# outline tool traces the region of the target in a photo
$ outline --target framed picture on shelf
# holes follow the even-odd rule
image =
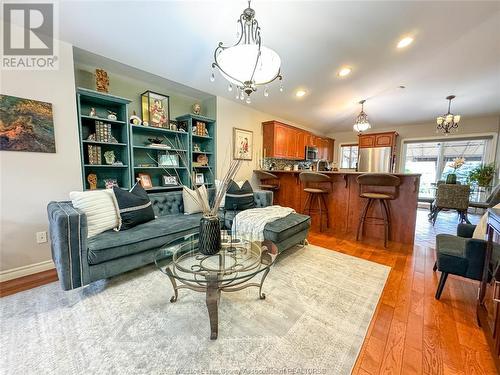
[[[204,174],[202,173],[196,173],[195,176],[195,182],[197,185],[201,185],[204,184],[205,180],[204,182]]]
[[[252,160],[253,150],[253,132],[245,129],[233,128],[233,159],[238,160]]]
[[[139,173],[138,176],[139,181],[141,185],[144,189],[149,189],[153,187],[151,179],[151,176],[148,174],[143,173]]]
[[[141,95],[141,101],[142,119],[143,123],[146,122],[150,125],[149,126],[170,129],[170,117],[169,96],[153,92],[148,90]]]
[[[162,185],[165,186],[174,186],[178,185],[178,181],[176,176],[162,175]]]
[[[166,153],[168,154],[163,154],[158,156],[158,166],[174,167],[178,167],[179,165],[179,155],[175,154],[170,154]]]

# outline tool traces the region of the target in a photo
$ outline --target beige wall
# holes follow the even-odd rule
[[[50,200],[67,200],[69,191],[81,189],[80,161],[74,79],[73,57],[71,45],[61,42],[59,49],[59,69],[54,71],[1,71],[1,94],[38,100],[52,103],[55,133],[56,153],[44,153],[0,151],[0,188],[1,192],[0,233],[0,271],[3,271],[47,261],[51,259],[49,243],[37,244],[35,232],[48,230],[46,207]],[[48,262],[42,266],[46,268],[52,265]]]
[[[443,134],[436,134],[436,126],[434,122],[429,123],[384,127],[383,125],[372,128],[370,132],[396,131],[399,133],[397,149],[398,157],[397,167],[400,163],[399,157],[401,156],[401,145],[404,140],[421,138],[425,139],[436,138],[443,138]],[[480,134],[494,134],[498,135],[500,131],[500,116],[494,116],[471,118],[463,117],[460,126],[459,132],[449,136],[451,138],[457,136],[461,137],[469,135]],[[353,131],[348,131],[344,132],[333,132],[328,135],[335,139],[335,148],[334,161],[338,163],[340,147],[341,143],[357,143],[357,133]],[[498,149],[498,142],[492,146]],[[497,161],[500,156],[498,154],[500,151],[497,151]]]
[[[258,160],[262,155],[262,122],[272,120],[276,120],[307,130],[312,130],[288,120],[276,117],[276,116],[255,110],[251,106],[244,103],[241,104],[222,97],[217,97],[217,174],[220,178],[226,172],[232,157],[233,127],[240,128],[253,131],[254,141],[253,161],[245,161],[237,175],[237,180],[252,179],[252,171],[258,167]]]

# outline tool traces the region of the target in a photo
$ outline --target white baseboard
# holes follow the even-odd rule
[[[56,268],[52,260],[42,262],[33,264],[11,269],[9,270],[0,271],[0,282],[2,282],[18,278],[45,271]]]

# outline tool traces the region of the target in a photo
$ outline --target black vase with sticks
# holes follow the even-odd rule
[[[221,248],[221,235],[220,222],[218,216],[204,216],[200,219],[199,240],[198,247],[200,252],[205,255],[213,255],[219,252]]]

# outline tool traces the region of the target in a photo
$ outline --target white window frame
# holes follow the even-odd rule
[[[339,166],[338,164],[338,168],[340,169],[349,170],[354,170],[357,168],[343,168],[342,165],[342,147],[349,146],[357,146],[358,148],[358,156],[359,154],[359,143],[353,142],[345,142],[343,143],[339,143],[339,147],[338,158],[337,158]]]
[[[401,140],[400,153],[400,157],[398,161],[398,169],[400,173],[404,173],[404,162],[406,159],[406,143],[431,142],[446,142],[456,140],[464,140],[478,138],[491,138],[491,142],[489,142],[485,151],[485,159],[484,161],[486,164],[495,162],[495,157],[498,139],[498,133],[473,133],[471,134],[462,134],[445,136],[440,136],[416,138],[405,138]],[[438,175],[440,176],[444,168],[443,158],[441,154],[438,161]]]

